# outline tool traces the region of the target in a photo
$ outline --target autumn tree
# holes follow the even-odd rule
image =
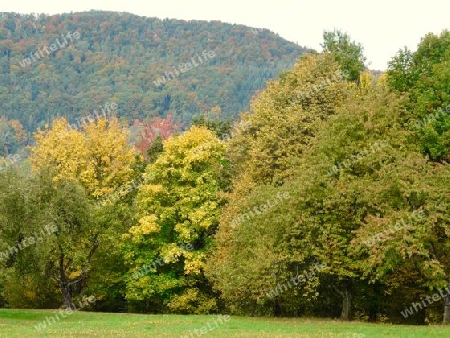
[[[315,263],[317,256],[307,248],[303,248],[303,254],[290,258],[294,254],[286,248],[283,233],[297,221],[290,217],[292,211],[283,204],[251,219],[241,226],[233,228],[232,223],[244,214],[248,214],[259,203],[278,193],[277,186],[282,193],[288,191],[286,184],[296,172],[300,156],[308,149],[320,126],[332,116],[347,97],[349,85],[341,74],[339,67],[330,54],[303,56],[292,70],[280,76],[279,80],[268,83],[267,88],[252,103],[251,112],[242,113],[242,121],[234,129],[234,134],[227,145],[227,158],[235,168],[231,191],[228,195],[228,203],[224,209],[216,239],[216,248],[209,262],[209,277],[237,312],[254,307],[254,311],[276,314],[288,314],[299,302],[292,297],[298,290],[293,288],[275,300],[268,297],[266,293],[293,276]],[[304,285],[309,296],[314,297],[318,279],[314,278]],[[290,302],[289,310],[282,305],[283,301]],[[238,274],[242,278],[232,278]],[[282,226],[278,223],[283,218]],[[251,244],[244,244],[247,239]],[[238,128],[242,124],[246,128]]]
[[[276,81],[269,82],[266,90],[261,93],[252,103],[250,112],[244,112],[241,117],[242,123],[246,127],[237,132],[231,140],[229,148],[230,160],[240,168],[237,180],[248,180],[256,184],[281,184],[285,178],[289,176],[298,156],[307,146],[308,142],[315,134],[317,121],[325,120],[334,114],[336,107],[340,105],[345,97],[347,84],[338,66],[330,55],[308,55],[301,58],[291,71],[284,74]],[[252,187],[246,185],[245,190]]]
[[[155,309],[183,313],[207,313],[217,309],[216,301],[204,276],[204,268],[206,256],[212,245],[212,237],[217,229],[221,206],[223,202],[219,192],[223,187],[223,182],[218,181],[218,173],[223,165],[224,145],[212,132],[204,128],[194,127],[177,137],[171,137],[163,143],[164,149],[155,162],[148,167],[144,176],[144,184],[140,186],[136,202],[137,208],[137,222],[124,237],[125,243],[125,258],[130,269],[127,279],[127,299],[136,303],[144,301]]]
[[[445,286],[449,268],[447,256],[443,254],[448,248],[448,235],[445,229],[448,222],[448,204],[443,202],[449,188],[448,165],[433,165],[421,153],[417,144],[410,142],[411,131],[405,129],[402,120],[406,109],[403,101],[388,91],[385,80],[381,78],[371,87],[354,88],[354,93],[320,129],[309,148],[300,159],[297,173],[287,185],[295,187],[292,209],[293,219],[284,232],[290,248],[285,254],[309,248],[317,259],[327,264],[326,276],[322,282],[328,282],[330,287],[342,297],[341,318],[351,319],[353,306],[358,303],[358,309],[368,314],[373,310],[370,298],[365,295],[366,303],[359,301],[363,290],[376,290],[386,297],[392,297],[397,300],[384,308],[379,297],[376,301],[375,312],[387,314],[393,321],[398,321],[400,311],[396,294],[404,295],[403,301],[413,301],[431,290]]]
[[[54,180],[71,179],[79,183],[84,187],[91,198],[98,199],[106,197],[122,186],[130,184],[134,173],[132,166],[136,162],[135,152],[127,143],[127,133],[119,124],[117,119],[109,120],[102,118],[97,121],[91,121],[80,130],[71,129],[64,117],[54,121],[51,127],[44,130],[39,130],[35,135],[36,145],[31,147],[30,161],[34,170],[51,169],[55,174]]]
[[[43,131],[38,131],[36,135],[36,145],[31,148],[30,160],[35,170],[43,169],[48,170],[52,173],[55,183],[72,181],[82,186],[90,199],[96,205],[89,207],[93,215],[90,241],[84,243],[90,243],[92,251],[84,254],[84,259],[88,260],[89,269],[85,271],[70,272],[69,276],[76,282],[70,287],[79,287],[80,283],[98,296],[104,307],[109,302],[120,301],[125,292],[122,275],[126,272],[120,245],[120,238],[121,234],[128,231],[131,224],[131,205],[135,190],[141,180],[141,173],[142,161],[133,148],[128,145],[127,134],[116,119],[92,121],[84,125],[82,130],[71,129],[65,119],[59,119],[54,121],[52,126]],[[75,252],[69,253],[79,255],[83,250],[74,247]],[[112,285],[116,288],[115,292],[109,292]],[[70,255],[64,251],[65,256]],[[97,231],[93,229],[102,229]]]
[[[180,125],[174,122],[172,114],[170,112],[166,118],[156,117],[147,121],[142,122],[136,121],[135,126],[143,130],[139,130],[138,139],[135,145],[141,154],[146,158],[150,157],[150,161],[154,161],[159,153],[158,149],[161,150],[162,141],[167,139],[178,131],[180,130]]]
[[[312,142],[310,147],[299,160],[298,170],[291,184],[299,189],[295,202],[298,206],[294,212],[295,217],[290,227],[286,229],[286,238],[294,237],[290,244],[291,250],[297,250],[310,245],[318,260],[326,263],[329,268],[324,282],[328,288],[341,297],[341,318],[347,320],[351,319],[356,298],[356,291],[361,287],[360,278],[360,264],[366,264],[350,256],[349,252],[350,244],[355,236],[353,232],[360,228],[360,221],[366,217],[367,213],[373,212],[370,202],[374,197],[369,195],[372,191],[364,181],[372,175],[377,175],[373,171],[381,166],[379,158],[388,158],[389,131],[396,135],[402,135],[395,127],[395,119],[391,116],[402,108],[401,103],[389,96],[381,79],[375,86],[355,87],[342,106],[337,109],[337,113],[322,125]]]
[[[418,144],[411,141],[412,133],[402,122],[406,112],[405,100],[399,98],[387,88],[385,75],[376,80],[364,73],[358,86],[349,86],[340,104],[335,106],[333,115],[316,122],[313,135],[308,139],[308,144],[296,158],[296,165],[278,188],[280,193],[289,192],[291,197],[269,211],[259,214],[255,209],[271,196],[275,196],[276,186],[256,184],[249,194],[241,192],[240,200],[231,194],[231,202],[225,209],[216,238],[217,247],[208,265],[208,276],[229,303],[230,309],[284,315],[300,312],[320,311],[304,299],[319,303],[334,299],[330,306],[333,313],[338,312],[332,307],[338,307],[342,319],[351,319],[355,309],[376,318],[376,314],[387,314],[395,321],[399,320],[398,297],[393,304],[383,305],[380,294],[385,297],[395,294],[407,295],[404,300],[420,299],[426,291],[444,287],[448,276],[447,243],[448,204],[442,201],[449,188],[448,166],[431,164],[421,153]],[[418,218],[379,241],[366,245],[366,241],[393,224],[420,212],[429,217]],[[288,282],[315,262],[325,264],[325,268],[300,286]],[[264,132],[251,134],[263,139]],[[263,131],[270,135],[269,127]],[[307,298],[298,299],[300,293]],[[340,296],[340,306],[335,302]]]

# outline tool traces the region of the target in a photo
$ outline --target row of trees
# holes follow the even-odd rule
[[[304,55],[290,71],[283,73],[252,101],[251,112],[244,112],[233,127],[217,118],[217,112],[199,117],[189,130],[162,140],[146,130],[154,144],[142,143],[149,156],[145,158],[127,146],[127,131],[120,128],[117,120],[90,121],[82,130],[71,130],[64,119],[55,120],[51,126],[36,133],[36,145],[31,148],[32,173],[15,170],[0,172],[0,219],[2,249],[10,252],[8,259],[1,262],[3,301],[9,307],[51,307],[61,303],[70,306],[74,299],[84,294],[96,295],[96,310],[186,313],[206,313],[225,311],[236,314],[294,316],[309,315],[411,323],[450,322],[450,305],[448,296],[409,316],[401,315],[411,304],[449,286],[450,186],[449,152],[450,116],[439,112],[450,104],[446,64],[450,51],[450,33],[446,31],[439,36],[427,35],[414,53],[402,51],[391,62],[388,72],[378,77],[363,69],[362,47],[340,32],[324,33],[324,54]],[[32,246],[20,250],[21,242],[48,222],[58,229]],[[107,199],[118,191],[121,198]],[[340,71],[348,77],[332,77]]]

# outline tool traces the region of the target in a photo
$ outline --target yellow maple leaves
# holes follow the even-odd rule
[[[177,264],[183,272],[178,276],[182,280],[187,276],[201,279],[205,266],[207,248],[205,244],[210,241],[215,228],[218,224],[218,219],[220,212],[220,197],[216,194],[220,187],[218,172],[223,161],[225,150],[225,143],[216,137],[215,133],[205,128],[195,126],[183,134],[176,137],[172,137],[164,141],[164,149],[155,162],[148,166],[144,175],[145,181],[139,188],[136,203],[139,218],[137,224],[131,228],[125,239],[130,245],[126,248],[134,253],[127,257],[131,264],[142,265],[141,260],[148,255],[141,247],[146,247],[150,251],[155,251],[164,264]],[[173,281],[173,275],[166,276],[162,273],[152,280],[160,289],[165,286],[165,281]],[[187,243],[194,249],[188,250],[182,246]],[[134,289],[136,282],[132,281],[128,288]],[[142,292],[143,295],[150,286],[146,286]],[[194,247],[193,243],[206,243],[198,245]]]
[[[80,131],[71,129],[67,121],[63,118],[54,120],[51,127],[44,130],[38,130],[35,135],[36,145],[31,148],[30,160],[33,170],[50,169],[55,172],[54,180],[58,181],[64,178],[78,181],[87,191],[89,195],[95,198],[101,198],[111,193],[118,187],[131,181],[132,172],[131,165],[135,158],[135,150],[127,144],[128,133],[122,129],[117,119],[108,120],[101,117],[98,121],[91,121]]]
[[[143,217],[139,219],[139,224],[140,225],[131,227],[130,232],[131,233],[137,235],[142,234],[142,235],[146,234],[150,234],[159,232],[160,228],[160,226],[156,223],[157,219],[156,215],[152,214],[151,215],[143,216]]]

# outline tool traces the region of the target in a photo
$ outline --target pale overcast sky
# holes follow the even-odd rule
[[[242,24],[258,28],[267,28],[286,39],[321,51],[322,34],[324,30],[340,29],[350,34],[352,38],[362,44],[371,69],[385,69],[389,60],[404,45],[414,50],[422,37],[429,32],[439,33],[443,30],[450,28],[450,0],[409,1],[403,0],[375,0],[371,1],[361,0],[271,0],[263,2],[265,0],[224,0],[220,1],[204,0],[164,0],[160,1],[148,0],[76,0],[72,1],[44,0],[0,0],[0,12],[39,13],[53,14],[74,11],[103,10],[128,12],[143,16],[165,18],[209,20],[219,20],[225,22]]]

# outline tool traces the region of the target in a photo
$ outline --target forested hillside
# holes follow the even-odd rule
[[[125,13],[103,12],[94,11],[49,16],[6,13],[0,16],[0,115],[9,120],[18,119],[27,131],[33,131],[49,122],[56,116],[65,116],[72,122],[109,102],[118,104],[117,115],[127,121],[165,115],[172,111],[176,120],[188,127],[192,115],[207,111],[214,107],[220,107],[223,117],[236,117],[240,111],[248,109],[250,97],[257,90],[263,88],[267,80],[278,76],[280,72],[289,69],[306,49],[285,40],[268,30],[217,22],[172,20],[143,17]]]

